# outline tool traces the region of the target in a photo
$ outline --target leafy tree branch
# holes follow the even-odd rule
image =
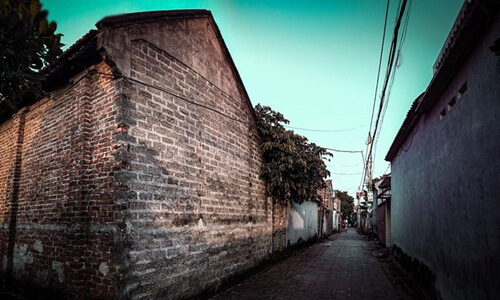
[[[283,125],[290,123],[282,114],[273,110],[269,107],[258,104],[255,108],[256,113],[258,117],[258,125],[261,136],[263,140],[261,147],[263,152],[264,162],[261,172],[261,177],[267,184],[267,190],[270,195],[276,199],[283,202],[292,201],[299,203],[306,201],[320,201],[317,191],[321,188],[325,187],[324,179],[330,174],[326,167],[324,160],[332,156],[326,149],[309,142],[305,137],[286,129]]]
[[[47,75],[43,72],[45,67],[56,62],[58,56],[62,54],[60,39],[62,35],[55,33],[57,26],[55,22],[49,22],[47,18],[48,12],[42,9],[39,0],[0,0],[0,102],[6,102],[15,110],[14,101],[29,97],[35,97],[43,95],[42,84]]]

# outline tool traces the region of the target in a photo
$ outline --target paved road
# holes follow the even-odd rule
[[[382,258],[377,258],[370,253],[379,248],[372,242],[368,242],[366,237],[356,233],[354,228],[349,228],[349,232],[335,235],[323,242],[299,251],[290,257],[257,274],[212,298],[217,300],[224,299],[423,299],[427,298],[409,278],[406,274],[390,257]]]

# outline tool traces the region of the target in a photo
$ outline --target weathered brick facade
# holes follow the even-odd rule
[[[12,278],[6,278],[9,284],[18,286],[32,281],[41,286],[49,286],[63,293],[69,292],[92,297],[100,297],[114,293],[112,278],[115,269],[110,257],[116,245],[113,240],[114,221],[113,212],[120,209],[113,204],[113,155],[111,147],[113,141],[115,84],[109,79],[99,77],[96,73],[92,73],[53,99],[43,99],[21,110],[10,120],[0,126],[0,136],[2,148],[1,191],[0,197],[2,222],[1,254],[3,259],[4,274],[10,273]],[[98,70],[109,72],[107,65],[102,63],[94,67]]]
[[[28,283],[76,298],[183,298],[219,286],[230,277],[256,266],[272,253],[285,248],[286,209],[266,197],[264,183],[259,177],[261,163],[260,142],[248,97],[210,13],[206,11],[177,11],[137,14],[108,18],[99,23],[95,45],[79,47],[99,54],[102,60],[85,66],[65,84],[58,87],[51,98],[43,99],[21,110],[13,117],[0,125],[0,191],[1,253],[3,260],[3,279],[18,286]]]

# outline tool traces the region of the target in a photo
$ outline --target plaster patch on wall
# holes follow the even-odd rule
[[[293,229],[303,229],[304,227],[304,221],[298,212],[294,210],[293,209],[290,213],[291,223]]]
[[[100,267],[99,265],[99,269],[100,273],[104,275],[105,276],[107,275],[109,271],[109,267],[107,263],[105,262],[101,262]]]
[[[15,245],[14,249],[13,266],[13,272],[15,277],[19,277],[23,275],[24,274],[26,270],[25,269],[26,265],[29,264],[33,263],[33,255],[28,250],[28,245],[26,244],[18,244],[20,245]]]
[[[36,240],[33,245],[33,249],[40,253],[43,253],[43,246],[40,240]]]
[[[204,223],[202,218],[200,218],[197,225],[199,229],[200,228],[201,230],[201,228],[205,228],[206,227]]]
[[[65,279],[64,271],[64,267],[62,262],[54,261],[52,263],[52,269],[56,271],[57,273],[59,282],[63,283]]]
[[[306,202],[299,204],[292,202],[290,209],[288,212],[288,224],[286,228],[286,235],[287,245],[294,245],[298,243],[306,242],[317,237],[318,231],[322,229],[318,227],[318,207],[317,203],[304,201]]]

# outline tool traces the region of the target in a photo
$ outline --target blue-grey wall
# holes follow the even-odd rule
[[[499,285],[500,271],[499,247],[500,225],[500,74],[500,58],[488,49],[500,35],[499,17],[488,30],[453,78],[437,104],[428,115],[423,116],[418,125],[402,147],[401,153],[392,162],[392,240],[403,252],[427,265],[436,276],[436,287],[444,299],[493,299],[500,295]],[[467,90],[441,121],[439,114],[466,80]]]

